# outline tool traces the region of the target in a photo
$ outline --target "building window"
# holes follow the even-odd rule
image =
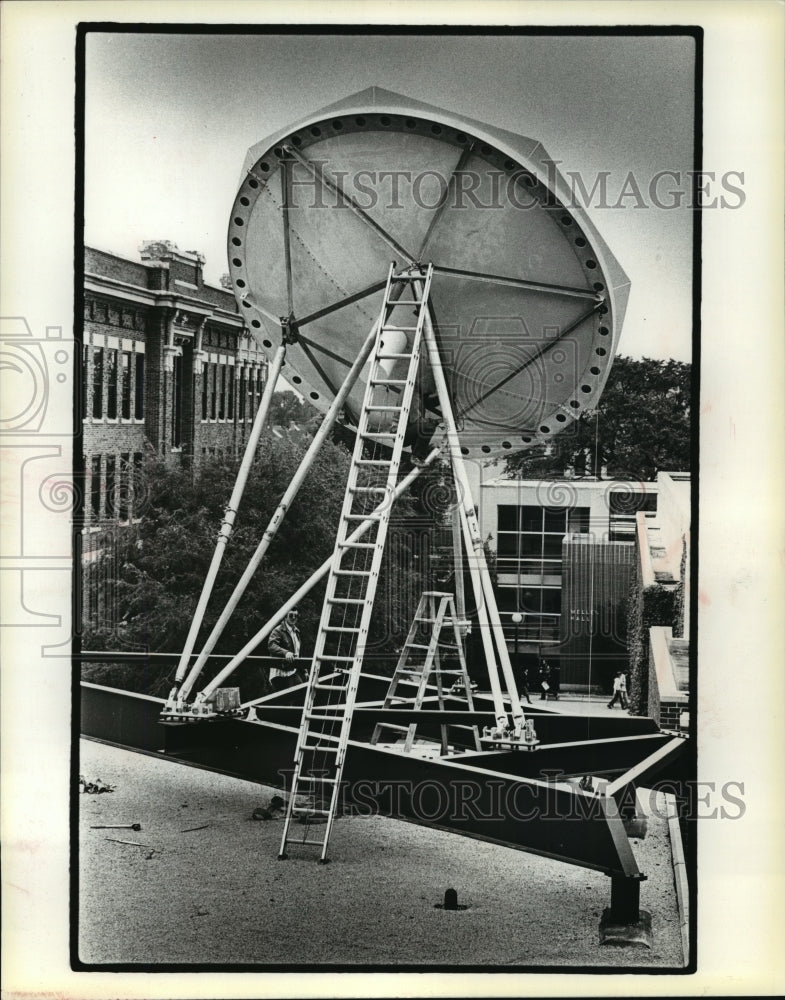
[[[245,420],[245,411],[246,401],[245,397],[246,393],[245,380],[245,368],[241,366],[240,371],[239,386],[238,390],[239,396],[239,412],[238,417],[241,422]]]
[[[172,447],[179,449],[182,445],[182,416],[183,394],[183,381],[182,374],[183,360],[182,355],[174,355],[173,360],[172,399]]]
[[[114,519],[116,512],[116,506],[115,495],[117,482],[116,481],[116,456],[112,455],[107,455],[105,461],[105,510],[104,515],[107,520]]]
[[[543,507],[535,505],[499,505],[497,512],[497,567],[500,579],[499,595],[500,609],[509,613],[502,615],[505,633],[509,640],[514,629],[508,615],[515,611],[525,614],[524,623],[519,626],[519,637],[524,641],[545,642],[558,642],[561,609],[562,546],[564,537],[568,532],[589,534],[590,507]]]
[[[144,418],[144,365],[145,357],[143,353],[135,353],[135,384],[134,388],[135,402],[134,411],[135,419],[140,420]]]
[[[92,417],[99,420],[103,415],[103,387],[104,365],[104,348],[93,348],[92,365],[92,386],[93,390],[92,399]]]
[[[131,415],[131,351],[123,351],[121,358],[121,415],[123,419],[130,419]]]
[[[209,386],[210,400],[210,419],[215,421],[217,412],[216,403],[216,390],[217,368],[217,364],[210,364]]]
[[[635,535],[636,513],[643,510],[648,516],[653,516],[657,509],[657,493],[633,493],[628,490],[610,491],[608,498],[609,522],[609,541],[632,541]]]
[[[81,418],[86,419],[88,415],[88,386],[90,373],[89,368],[90,353],[91,349],[88,345],[83,344],[82,352],[81,389]]]
[[[253,370],[248,371],[247,386],[247,419],[252,420],[255,415],[255,409],[254,405],[255,393],[254,382],[255,374]]]
[[[141,512],[141,505],[138,500],[142,494],[143,460],[143,452],[134,452],[132,459],[133,467],[131,471],[131,516],[138,519]]]
[[[218,420],[224,420],[226,416],[226,411],[225,407],[226,403],[226,367],[223,363],[218,365],[219,375],[219,395]]]
[[[90,520],[94,523],[100,520],[101,514],[101,501],[102,493],[101,470],[101,455],[93,455],[91,459],[90,468]]]
[[[227,418],[232,421],[234,420],[235,392],[235,372],[233,367],[230,367],[227,372],[228,380],[228,405]]]
[[[132,475],[133,471],[130,459],[131,459],[130,453],[121,453],[120,458],[118,492],[118,520],[121,522],[126,522],[130,520],[130,503],[132,487]]]
[[[118,414],[117,409],[118,350],[109,348],[106,351],[106,367],[107,395],[106,416],[110,419],[116,419]]]

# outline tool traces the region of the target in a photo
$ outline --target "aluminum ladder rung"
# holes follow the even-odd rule
[[[339,543],[339,548],[346,549],[354,548],[363,549],[375,549],[375,543],[361,542],[345,542],[347,541]]]
[[[316,659],[320,662],[327,662],[325,661],[334,662],[353,662],[355,658],[354,656],[339,655],[335,655],[320,653]]]
[[[358,465],[381,466],[389,466],[392,464],[390,460],[386,458],[381,459],[358,459],[356,463]]]
[[[337,626],[325,625],[325,631],[340,633],[356,633],[360,631],[360,627]]]
[[[376,726],[403,732],[408,732],[410,725],[403,726],[398,724],[394,724],[385,722],[378,722]]]
[[[328,777],[301,775],[299,779],[301,782],[318,783],[335,783],[339,780],[335,777]]]
[[[337,576],[354,576],[363,577],[371,575],[371,571],[367,570],[334,570],[333,573]]]
[[[329,815],[329,810],[319,809],[314,807],[298,806],[294,806],[292,809],[292,815],[301,815],[305,814],[310,815],[318,815],[320,816]]]
[[[355,514],[348,513],[342,516],[344,520],[358,521],[360,522],[368,520],[369,521],[380,521],[381,517],[381,514],[375,515],[373,513]]]
[[[312,745],[305,743],[300,747],[300,751],[317,752],[322,752],[339,753],[339,748],[337,739],[336,737],[336,742],[331,744],[322,745],[318,744]],[[322,736],[326,738],[327,734],[310,733],[310,735],[318,737]]]
[[[412,355],[410,354],[397,352],[393,353],[388,353],[376,355],[376,360],[402,360],[411,359]],[[401,328],[395,327],[396,330]]]
[[[368,493],[372,492],[379,493],[386,493],[390,492],[387,486],[353,486],[348,488],[348,492],[357,493],[363,492]]]
[[[328,603],[335,604],[364,605],[367,599],[333,597],[329,597],[325,599]]]
[[[304,713],[304,717],[309,721],[318,722],[343,722],[341,715],[324,715],[312,712]],[[336,706],[336,708],[340,708],[342,706]]]
[[[375,439],[395,439],[398,435],[398,431],[393,432],[360,432],[360,437]]]
[[[401,412],[402,407],[383,404],[371,405],[367,407],[367,410],[375,412]]]
[[[407,383],[407,379],[384,379],[372,378],[370,381],[373,386],[381,386],[404,385]]]

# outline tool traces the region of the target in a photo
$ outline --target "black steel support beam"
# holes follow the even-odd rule
[[[350,740],[341,797],[345,808],[359,812],[376,812],[553,858],[610,874],[633,875],[638,873],[615,802],[571,788],[483,769],[463,762],[426,760]],[[162,727],[158,720],[164,700],[91,685],[82,685],[82,731],[84,735],[266,783],[281,786],[290,780],[298,728],[273,723],[230,720]]]

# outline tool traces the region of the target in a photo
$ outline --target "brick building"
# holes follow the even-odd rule
[[[84,517],[86,533],[111,523],[126,523],[134,518],[133,477],[147,450],[170,462],[183,462],[196,469],[206,455],[235,455],[242,449],[261,398],[267,370],[265,357],[239,316],[233,294],[228,289],[203,282],[203,256],[195,251],[181,251],[169,241],[144,242],[137,262],[88,247],[84,258],[84,307],[81,399],[85,485]]]
[[[207,455],[235,456],[243,448],[260,401],[267,374],[266,358],[238,315],[234,296],[228,288],[211,286],[203,281],[203,256],[193,251],[181,251],[169,241],[144,242],[138,262],[87,247],[84,256],[84,298],[81,397],[84,504],[80,539],[83,573],[81,621],[85,627],[120,630],[115,585],[119,544],[124,527],[141,517],[143,500],[138,487],[138,473],[146,454],[155,454],[168,463],[183,463],[196,470]],[[111,646],[123,645],[121,631],[117,631]]]

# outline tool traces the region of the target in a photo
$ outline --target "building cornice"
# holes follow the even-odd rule
[[[219,323],[242,329],[244,324],[240,316],[221,307],[192,296],[166,290],[161,291],[141,288],[128,282],[86,271],[84,285],[85,290],[127,302],[157,308],[177,309],[212,320]]]

